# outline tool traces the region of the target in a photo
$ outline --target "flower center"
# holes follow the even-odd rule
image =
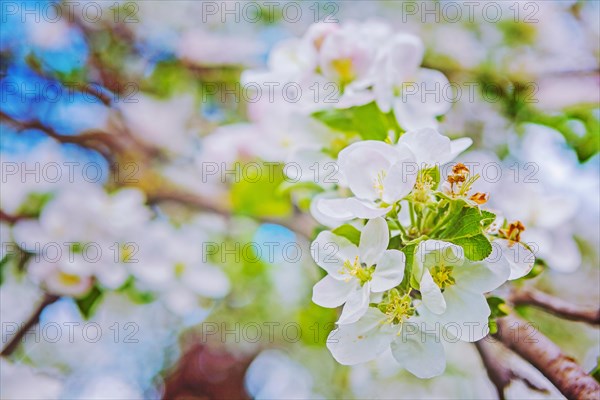
[[[184,263],[180,262],[179,262],[175,264],[174,268],[175,276],[179,278],[180,277],[182,276],[185,271],[186,267]]]
[[[401,324],[410,317],[415,314],[415,308],[411,304],[411,297],[407,294],[401,295],[397,289],[392,289],[389,293],[387,302],[381,303],[380,306],[380,310],[388,317],[385,323],[396,324]]]
[[[387,174],[385,170],[381,170],[377,175],[378,176],[374,179],[374,183],[373,186],[376,190],[380,198],[383,196],[384,189],[384,185],[383,183]]]
[[[354,277],[360,281],[361,287],[365,283],[371,280],[375,268],[374,266],[368,267],[364,266],[360,263],[358,255],[356,256],[353,262],[346,260],[340,273],[349,275],[349,277],[345,279],[349,282],[351,278]]]
[[[355,75],[351,58],[342,58],[340,59],[336,59],[331,62],[333,68],[339,76],[340,80],[343,84],[347,84],[353,80]]]
[[[59,272],[58,277],[58,281],[59,279],[60,283],[66,286],[73,286],[78,284],[81,282],[81,278],[79,276],[62,272]]]
[[[455,285],[455,280],[452,276],[453,267],[448,266],[441,264],[431,269],[431,274],[434,282],[440,289],[444,289],[448,286]]]

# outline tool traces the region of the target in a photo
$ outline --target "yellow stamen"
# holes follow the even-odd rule
[[[370,281],[375,268],[373,267],[363,267],[359,260],[359,256],[356,256],[354,262],[347,260],[344,262],[343,267],[339,272],[341,274],[345,274],[350,275],[345,279],[347,283],[353,277],[359,279],[361,286],[368,281]]]
[[[81,282],[81,278],[79,276],[65,273],[63,272],[59,272],[58,279],[60,283],[66,286],[73,286],[78,284]]]
[[[397,289],[392,289],[388,295],[388,301],[380,305],[381,311],[385,313],[388,318],[384,323],[395,324],[401,324],[410,317],[415,314],[415,308],[411,304],[411,297],[407,294],[401,295]]]
[[[384,185],[383,183],[385,179],[387,174],[386,171],[383,170],[378,173],[376,178],[374,179],[374,183],[373,187],[377,190],[379,197],[383,196],[384,189]]]
[[[342,83],[348,83],[352,81],[355,77],[354,69],[351,58],[343,58],[341,59],[336,59],[331,62],[332,66],[339,76]]]
[[[444,289],[447,287],[455,284],[455,280],[452,276],[453,267],[448,266],[444,265],[443,263],[438,266],[434,267],[431,271],[432,277],[434,282],[440,289]]]

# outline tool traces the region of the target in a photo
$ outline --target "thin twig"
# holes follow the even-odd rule
[[[600,384],[580,367],[574,359],[564,354],[557,345],[527,322],[512,314],[498,319],[498,331],[496,335],[501,341],[505,345],[534,366],[565,396],[570,399],[600,399]]]
[[[106,157],[110,159],[110,150],[118,149],[118,145],[111,134],[102,131],[92,130],[76,135],[67,135],[59,133],[53,128],[43,123],[39,119],[20,120],[13,117],[0,110],[0,121],[4,122],[20,132],[26,130],[38,130],[44,133],[49,137],[61,143],[69,144],[76,144],[80,146],[95,150],[99,152]]]
[[[579,306],[557,297],[553,296],[532,288],[521,288],[513,290],[509,298],[514,305],[528,305],[533,306],[557,316],[568,320],[584,322],[594,325],[600,325],[600,307],[588,306]]]
[[[519,380],[523,382],[531,389],[543,393],[549,393],[548,389],[539,385],[535,382],[527,377],[516,369],[510,366],[505,352],[501,350],[499,345],[492,343],[495,341],[488,336],[483,339],[474,343],[479,353],[489,378],[495,387],[500,400],[505,400],[505,390],[513,380]]]
[[[39,321],[40,316],[43,310],[49,305],[55,302],[59,299],[59,296],[54,295],[46,294],[42,302],[38,306],[29,318],[20,328],[12,339],[8,343],[3,349],[0,355],[4,357],[10,356],[17,348],[21,342],[23,338],[31,328],[35,326]]]

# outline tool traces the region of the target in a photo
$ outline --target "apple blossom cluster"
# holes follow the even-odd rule
[[[230,292],[230,281],[224,271],[205,257],[202,252],[202,243],[208,242],[210,235],[218,226],[213,220],[206,221],[202,215],[177,227],[168,219],[146,205],[146,195],[136,188],[123,188],[108,193],[101,185],[79,182],[75,185],[65,184],[51,189],[40,185],[32,187],[21,185],[21,193],[13,193],[14,199],[22,199],[21,210],[26,209],[36,218],[21,218],[12,227],[2,224],[2,257],[9,254],[12,259],[21,260],[29,279],[50,294],[83,299],[94,294],[111,291],[125,293],[138,303],[159,301],[170,311],[183,318],[193,315],[213,301],[224,298]]]
[[[342,364],[351,365],[373,360],[388,349],[402,366],[418,377],[427,378],[441,374],[445,368],[444,348],[440,339],[472,342],[480,340],[489,332],[488,323],[491,312],[485,294],[496,289],[508,280],[518,279],[529,273],[534,263],[533,253],[520,240],[520,233],[526,229],[520,221],[508,223],[482,207],[490,195],[470,190],[477,179],[463,163],[456,163],[446,177],[440,177],[442,167],[471,145],[470,139],[451,140],[431,128],[404,132],[396,143],[368,140],[355,142],[338,153],[337,164],[345,184],[314,199],[311,209],[315,218],[334,229],[320,232],[312,245],[312,255],[316,262],[328,274],[313,287],[313,301],[320,306],[333,308],[344,305],[335,329],[329,336],[327,346],[336,360]]]
[[[452,104],[440,94],[449,84],[447,78],[439,71],[421,67],[425,49],[421,40],[412,34],[395,32],[385,23],[374,20],[361,23],[349,22],[345,24],[319,23],[311,25],[302,38],[287,40],[277,45],[270,54],[268,71],[247,71],[242,79],[246,82],[262,83],[269,82],[292,82],[302,89],[302,93],[312,93],[316,96],[306,96],[300,101],[301,105],[313,110],[333,105],[340,110],[375,102],[383,114],[392,113],[404,129],[414,129],[437,125],[436,117],[447,112]],[[422,96],[425,89],[430,95]]]

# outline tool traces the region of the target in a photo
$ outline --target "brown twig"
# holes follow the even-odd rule
[[[493,343],[493,339],[488,336],[481,340],[474,343],[483,363],[489,378],[495,387],[500,400],[505,400],[505,388],[514,380],[519,380],[523,382],[531,389],[544,393],[548,393],[548,389],[539,385],[515,369],[509,366],[506,354],[500,349],[498,345]]]
[[[4,211],[0,209],[0,221],[4,222],[10,225],[14,224],[20,220],[30,218],[29,216],[25,215],[15,215],[7,213]]]
[[[21,341],[30,329],[36,325],[39,321],[40,316],[43,310],[49,305],[55,302],[59,299],[59,296],[54,295],[46,294],[44,298],[29,318],[20,328],[12,339],[8,343],[3,349],[0,355],[4,357],[7,357],[13,353],[19,345]]]
[[[501,342],[535,367],[565,396],[570,399],[600,399],[600,384],[580,367],[573,358],[568,356],[553,342],[530,324],[516,316],[511,314],[498,320],[498,331],[497,336]]]
[[[584,322],[594,325],[600,325],[600,307],[586,306],[579,306],[557,297],[553,296],[532,288],[520,288],[512,291],[509,300],[515,305],[528,305],[533,306],[557,316],[568,320]]]
[[[0,110],[0,121],[1,121],[11,126],[19,132],[30,129],[34,130],[38,130],[44,133],[49,137],[61,143],[70,144],[76,144],[80,146],[95,150],[101,153],[105,157],[110,158],[111,149],[115,151],[119,146],[111,134],[100,131],[92,130],[76,135],[67,135],[59,133],[53,128],[43,123],[39,119],[20,120],[13,117]]]
[[[150,203],[165,202],[170,201],[185,205],[205,211],[212,212],[229,217],[233,215],[232,211],[227,207],[223,206],[223,203],[191,193],[179,190],[167,190],[148,195]],[[264,223],[271,223],[283,226],[309,239],[311,238],[317,225],[313,219],[305,214],[295,214],[293,217],[287,218],[260,217],[256,219]]]

